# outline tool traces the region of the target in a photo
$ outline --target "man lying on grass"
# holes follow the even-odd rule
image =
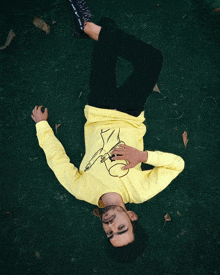
[[[146,130],[144,123],[144,105],[147,98],[151,93],[158,79],[163,60],[161,52],[150,45],[143,42],[119,29],[114,21],[110,19],[102,19],[98,25],[89,22],[88,9],[84,19],[82,10],[76,14],[81,14],[83,27],[79,24],[77,35],[86,35],[94,40],[95,46],[92,63],[90,83],[90,92],[87,105],[84,110],[87,121],[85,125],[85,155],[78,170],[71,162],[63,147],[54,134],[47,121],[48,117],[48,109],[42,110],[42,106],[33,108],[32,117],[36,123],[37,135],[40,146],[44,150],[48,164],[55,174],[59,182],[73,195],[77,198],[99,207],[94,210],[94,214],[101,218],[104,231],[110,243],[115,247],[124,247],[133,243],[138,238],[134,228],[138,217],[135,213],[126,209],[125,203],[142,203],[153,197],[167,187],[170,183],[184,168],[184,162],[182,158],[173,154],[156,151],[144,151],[143,140]],[[118,55],[131,62],[134,68],[132,73],[123,85],[117,88],[115,71]],[[142,171],[140,163],[146,163],[155,167],[150,170]],[[82,9],[82,5],[76,6],[78,2],[86,3],[82,1],[75,1],[75,8]]]

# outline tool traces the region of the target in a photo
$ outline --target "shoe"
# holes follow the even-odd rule
[[[91,18],[91,14],[87,4],[85,0],[69,0],[69,1],[74,12],[74,32],[76,36],[80,36],[84,35],[84,33],[83,31],[85,26],[84,25],[84,21],[85,21],[89,22]]]

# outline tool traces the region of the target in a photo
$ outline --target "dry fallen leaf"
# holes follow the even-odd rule
[[[8,45],[9,46],[14,37],[16,36],[12,28],[9,32],[5,43],[4,46],[0,47],[0,51],[1,50],[5,49]]]
[[[187,232],[182,229],[182,232],[179,234],[183,235]]]
[[[220,7],[219,7],[215,9],[214,10],[214,11],[220,13]]]
[[[33,21],[33,24],[38,28],[46,32],[46,34],[49,34],[50,32],[50,27],[45,21],[40,18],[41,17],[36,16]]]
[[[171,221],[171,216],[170,218],[169,214],[166,214],[164,217],[165,221],[164,224],[164,226],[167,221]]]
[[[58,129],[61,125],[62,124],[55,124],[56,134]]]
[[[40,253],[36,251],[35,253],[35,257],[38,259],[41,259]]]
[[[6,215],[10,215],[11,218],[12,214],[12,213],[8,211],[4,213],[8,214]]]
[[[182,135],[182,137],[185,148],[187,147],[187,144],[189,140],[187,138],[187,133],[185,130]]]
[[[156,84],[153,89],[153,91],[161,93],[160,92],[160,91],[157,84]]]

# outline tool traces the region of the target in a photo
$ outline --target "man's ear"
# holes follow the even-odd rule
[[[93,210],[93,214],[97,217],[101,218],[101,216],[100,212],[98,208],[96,208]]]
[[[138,218],[137,214],[132,211],[127,211],[128,216],[129,216],[132,221],[137,221],[138,219]]]

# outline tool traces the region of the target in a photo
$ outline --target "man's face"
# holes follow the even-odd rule
[[[118,247],[126,245],[134,241],[133,228],[130,217],[129,216],[125,210],[120,206],[111,205],[106,207],[101,210],[102,211],[101,218],[103,226],[103,228],[108,238],[113,246]]]

